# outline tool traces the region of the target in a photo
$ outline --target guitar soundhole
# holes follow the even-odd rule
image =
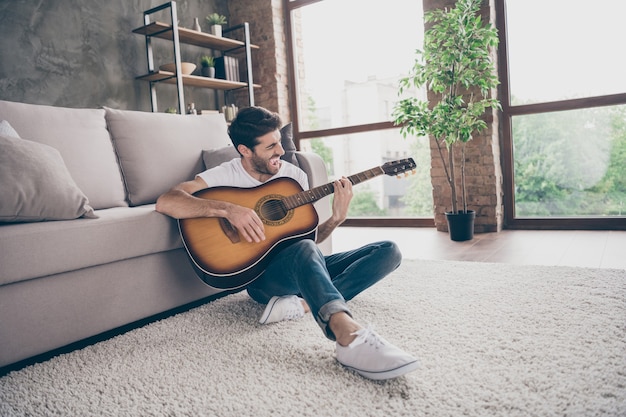
[[[287,210],[282,200],[282,196],[269,195],[259,201],[255,209],[264,224],[273,226],[277,226],[287,223],[293,216],[293,210]]]

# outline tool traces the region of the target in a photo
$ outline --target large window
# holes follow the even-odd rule
[[[430,180],[430,151],[426,138],[404,139],[390,121],[394,105],[399,99],[397,94],[399,79],[407,74],[413,64],[416,49],[420,48],[423,40],[423,17],[421,0],[389,0],[383,3],[371,0],[330,0],[316,1],[298,0],[288,2],[296,90],[291,98],[297,103],[294,116],[295,134],[300,149],[314,151],[324,158],[331,178],[346,176],[382,165],[387,162],[412,157],[418,165],[415,175],[404,177],[400,180],[383,176],[354,187],[355,194],[349,218],[380,219],[410,219],[413,226],[416,218],[427,218],[432,225],[432,188]]]
[[[596,228],[614,227],[619,221],[623,225],[626,214],[626,84],[622,51],[626,33],[622,20],[626,12],[626,3],[622,0],[600,0],[593,2],[573,2],[569,0],[499,0],[500,31],[505,33],[506,43],[501,50],[507,53],[501,60],[503,86],[504,168],[507,185],[505,207],[507,225],[515,227],[547,227]]]
[[[612,106],[518,116],[512,117],[515,195],[515,211],[517,217],[620,216],[626,215],[626,182],[624,165],[626,153],[626,106]]]
[[[295,51],[298,68],[298,100],[300,130],[307,131],[365,124],[390,120],[393,103],[397,100],[398,81],[400,76],[406,74],[411,67],[414,59],[414,51],[421,46],[423,35],[421,1],[409,0],[389,0],[381,7],[380,3],[372,0],[324,0],[300,8],[295,21],[299,22],[298,45]]]

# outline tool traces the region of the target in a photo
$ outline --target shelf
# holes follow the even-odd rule
[[[239,82],[231,81],[215,78],[203,77],[205,76],[187,75],[182,74],[182,79],[185,86],[201,87],[222,90],[232,90],[240,88],[244,88],[248,86],[248,84],[244,82]],[[156,82],[162,82],[172,84],[176,84],[176,76],[174,72],[160,71],[156,71],[140,76],[136,77],[136,79],[145,81]],[[253,84],[255,88],[260,88],[261,86],[257,84]]]
[[[242,48],[245,46],[244,42],[237,40],[224,37],[220,37],[207,33],[178,27],[179,37],[179,41],[182,43],[224,51],[228,51],[233,49]],[[149,24],[133,30],[134,33],[173,41],[173,33],[172,26],[168,24],[160,22],[153,22]],[[259,46],[250,44],[250,49],[259,49]]]
[[[229,96],[228,91],[243,89],[247,90],[248,102],[250,106],[254,106],[254,90],[262,86],[253,83],[253,77],[251,65],[252,59],[251,49],[261,49],[256,45],[252,45],[250,41],[250,29],[248,21],[228,28],[223,32],[228,33],[241,30],[241,40],[220,36],[180,27],[175,23],[178,22],[176,1],[171,1],[144,11],[143,16],[144,25],[131,31],[136,34],[142,35],[145,39],[148,70],[147,74],[136,76],[136,80],[149,82],[151,107],[153,112],[158,111],[157,104],[157,85],[161,83],[174,84],[176,88],[178,99],[178,112],[182,115],[185,111],[184,87],[196,87],[220,91],[224,93],[214,95],[216,108],[220,108],[220,97],[225,104]],[[191,45],[215,51],[220,56],[234,55],[243,58],[245,74],[240,76],[247,81],[232,81],[220,78],[213,78],[196,75],[177,74],[175,69],[169,67],[170,71],[156,70],[154,64],[152,38],[159,38],[173,43],[174,62],[181,62],[181,45]],[[150,15],[169,9],[170,24],[157,21],[151,22]],[[226,77],[238,79],[240,77]]]

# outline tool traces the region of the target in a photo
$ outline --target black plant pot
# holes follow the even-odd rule
[[[473,239],[474,227],[475,211],[468,209],[467,213],[459,212],[460,213],[445,212],[446,216],[450,238],[454,241],[465,241]]]

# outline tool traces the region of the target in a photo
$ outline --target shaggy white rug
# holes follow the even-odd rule
[[[356,317],[364,323],[372,323],[381,335],[420,358],[422,368],[406,376],[385,382],[372,382],[342,368],[334,359],[334,344],[326,340],[310,315],[301,320],[262,326],[256,321],[264,309],[241,292],[102,342],[11,373],[0,379],[0,416],[10,416],[290,416],[626,416],[626,271],[618,270],[414,260],[404,262],[400,269],[350,303]]]

